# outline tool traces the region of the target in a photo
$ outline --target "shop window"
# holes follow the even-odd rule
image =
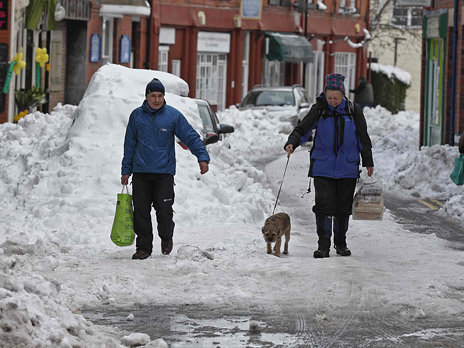
[[[285,63],[277,60],[270,61],[266,59],[264,65],[263,84],[266,86],[275,86],[284,85],[285,71]]]
[[[422,26],[423,8],[421,7],[403,6],[399,5],[397,0],[394,0],[391,20],[391,24],[395,26],[410,28],[417,28]]]

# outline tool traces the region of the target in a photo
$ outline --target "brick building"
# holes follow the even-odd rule
[[[18,31],[14,42],[15,50],[9,51],[8,60],[20,49],[25,49],[29,69],[14,77],[14,89],[31,88],[34,84],[33,52],[36,47],[48,47],[50,56],[49,69],[42,80],[42,86],[49,90],[48,103],[42,107],[46,113],[58,103],[78,104],[94,72],[107,62],[131,67],[166,71],[182,77],[190,86],[190,96],[204,98],[222,109],[239,102],[247,91],[257,84],[271,85],[304,83],[312,99],[322,90],[325,74],[336,71],[346,75],[347,88],[354,88],[358,77],[366,74],[369,0],[333,0],[325,4],[320,0],[302,0],[154,0],[149,3],[143,0],[59,0],[66,11],[65,19],[56,22],[53,30],[45,31],[23,29]],[[0,111],[0,122],[11,121],[16,111],[13,104]],[[0,43],[10,44],[8,31],[0,31]],[[13,99],[7,96],[6,104]]]
[[[458,135],[464,131],[464,61],[462,31],[463,21],[462,17],[463,13],[462,6],[458,6],[455,19],[455,0],[434,0],[430,8],[424,11],[424,20],[422,58],[421,89],[421,125],[420,144],[428,146],[439,144],[452,144],[457,143]]]

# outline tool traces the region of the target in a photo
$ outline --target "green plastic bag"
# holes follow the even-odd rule
[[[117,200],[116,211],[111,233],[111,240],[117,245],[122,247],[132,245],[134,241],[133,216],[132,199],[132,195],[130,195],[127,186],[128,185],[124,185],[121,193],[117,195]],[[124,193],[124,188],[126,189],[127,193]]]
[[[460,156],[459,157],[455,159],[455,166],[453,171],[450,175],[451,180],[457,185],[459,185],[459,186],[464,184],[464,154],[460,154]]]

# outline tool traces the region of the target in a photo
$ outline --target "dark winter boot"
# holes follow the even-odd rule
[[[330,249],[332,230],[332,217],[325,215],[316,214],[316,221],[317,233],[319,238],[318,243],[318,249],[313,253],[314,258],[319,258],[330,257],[329,253]]]
[[[163,256],[164,255],[169,255],[173,248],[173,242],[172,238],[168,238],[170,239],[162,239],[161,244],[161,248]]]
[[[346,233],[348,229],[349,221],[349,215],[344,216],[336,216],[334,219],[334,246],[338,255],[345,256],[351,256],[351,251],[347,248],[346,239]]]

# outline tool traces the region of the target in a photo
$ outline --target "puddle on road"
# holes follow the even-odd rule
[[[301,348],[329,347],[334,348],[359,347],[370,348],[395,348],[399,346],[411,348],[464,347],[461,343],[464,337],[463,319],[459,317],[447,318],[424,318],[420,320],[407,320],[394,311],[384,316],[379,311],[366,312],[351,312],[341,311],[338,316],[333,312],[328,321],[318,321],[315,313],[303,312],[295,313],[265,310],[261,307],[241,309],[223,307],[215,308],[198,305],[185,305],[181,306],[148,306],[129,309],[101,308],[82,311],[85,318],[98,325],[107,325],[121,329],[121,337],[133,333],[144,333],[149,335],[151,340],[161,338],[167,342],[170,348],[202,348],[206,347],[219,348]],[[257,323],[260,332],[250,332],[250,323]],[[134,316],[133,320],[127,319],[130,314]]]
[[[298,345],[298,334],[292,333],[294,326],[292,322],[286,328],[276,322],[277,318],[268,317],[263,321],[263,316],[258,320],[248,313],[236,313],[229,315],[223,315],[228,311],[223,308],[222,310],[207,309],[196,306],[152,306],[131,310],[87,310],[82,312],[85,318],[99,325],[110,325],[128,332],[126,333],[139,332],[148,334],[152,340],[162,338],[168,343],[170,348],[188,347],[193,348],[212,347],[217,348],[252,347],[294,347]],[[134,320],[126,320],[130,313],[134,315]],[[250,322],[253,326],[250,331]],[[279,330],[275,325],[280,325]]]

